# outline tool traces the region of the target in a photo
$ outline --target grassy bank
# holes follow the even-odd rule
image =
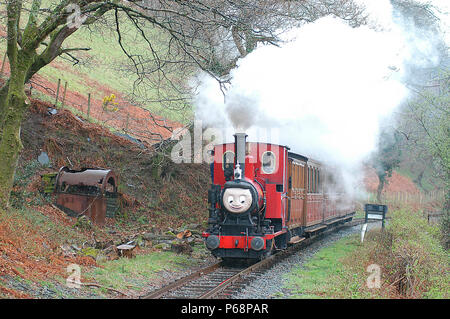
[[[192,256],[177,254],[167,251],[154,251],[149,253],[138,255],[134,258],[130,259],[126,258],[121,258],[116,260],[103,262],[96,268],[85,274],[87,278],[91,277],[96,282],[103,286],[113,288],[122,291],[129,291],[133,295],[142,295],[144,290],[149,287],[150,283],[158,283],[158,278],[163,272],[169,275],[190,267],[198,265],[201,260],[192,258]],[[104,288],[99,290],[102,293],[108,293]]]
[[[293,270],[287,277],[288,283],[285,288],[289,291],[289,297],[294,298],[448,298],[450,290],[449,261],[449,254],[442,247],[440,241],[440,226],[430,226],[420,213],[408,210],[401,210],[391,213],[391,219],[384,232],[374,230],[368,233],[362,245],[358,234],[341,240],[328,247],[322,249],[306,264]],[[367,285],[377,275],[375,269],[379,269],[379,285]]]
[[[360,284],[364,279],[357,273],[352,273],[345,263],[342,263],[343,259],[354,253],[360,247],[357,236],[351,236],[351,237],[340,240],[332,245],[322,249],[307,263],[294,269],[286,278],[288,283],[285,288],[289,291],[289,298],[304,298],[308,299],[313,298],[359,298],[364,297],[360,291]]]
[[[114,260],[100,259],[90,253],[100,251],[91,247],[90,238],[103,241],[110,239],[112,243],[118,240],[109,235],[110,228],[101,229],[96,227],[88,231],[83,231],[77,227],[73,220],[46,206],[36,206],[36,209],[27,207],[0,212],[0,298],[109,298],[119,296],[116,292],[123,292],[125,296],[138,297],[156,285],[163,284],[162,276],[172,277],[189,268],[196,267],[202,263],[209,254],[202,243],[196,243],[190,256],[155,248],[150,244],[138,247],[134,258],[119,258]],[[66,287],[66,280],[69,275],[67,267],[72,264],[79,266],[81,282],[85,285],[79,289]],[[83,248],[77,254],[69,246]]]
[[[56,116],[48,116],[47,105],[35,100],[25,120],[21,134],[24,146],[16,173],[10,202],[11,208],[5,212],[0,212],[0,298],[77,298],[118,297],[111,289],[120,289],[134,296],[160,281],[157,275],[160,271],[169,276],[204,261],[204,246],[196,242],[190,257],[163,250],[149,241],[141,244],[134,259],[121,258],[113,261],[114,254],[106,256],[105,248],[128,242],[139,234],[148,232],[157,237],[165,235],[169,228],[173,230],[188,225],[201,228],[207,213],[205,196],[210,179],[208,166],[193,164],[175,164],[161,155],[145,152],[133,143],[117,137],[96,124],[83,125],[68,112],[62,111]],[[74,167],[111,167],[119,176],[118,188],[123,195],[119,212],[103,227],[86,224],[54,207],[55,197],[44,194],[41,174],[58,171],[59,166],[68,165],[69,160]],[[71,263],[81,266],[81,281],[98,285],[77,289],[67,287],[66,280],[69,275],[67,268]],[[51,167],[41,165],[36,159],[43,150],[49,155]],[[103,289],[96,286],[108,287]]]

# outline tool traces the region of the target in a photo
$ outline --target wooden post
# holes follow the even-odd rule
[[[64,105],[66,96],[67,84],[67,80],[65,83],[63,97],[62,101],[62,105],[61,108],[64,108]]]
[[[7,56],[7,53],[6,50],[3,58],[2,65],[0,72],[0,77],[2,77],[4,72],[5,65]]]
[[[56,98],[55,103],[54,105],[56,109],[57,107],[57,105],[59,96],[59,92],[61,79],[58,79],[57,89],[56,94]]]
[[[91,97],[91,93],[88,93],[88,103],[87,114],[87,118],[89,121],[90,113],[90,109]]]
[[[129,118],[129,113],[127,113],[126,123],[125,132],[126,133],[128,134]]]

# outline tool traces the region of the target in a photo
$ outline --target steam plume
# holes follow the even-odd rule
[[[290,146],[291,150],[341,168],[348,192],[355,187],[354,173],[359,164],[375,148],[380,122],[387,118],[408,95],[408,90],[404,84],[410,68],[415,65],[435,65],[438,61],[435,37],[423,32],[417,32],[400,16],[393,14],[389,1],[376,0],[377,6],[371,1],[366,0],[373,19],[369,25],[353,28],[338,18],[325,17],[286,34],[286,42],[281,48],[272,46],[261,46],[239,62],[237,68],[231,72],[232,82],[224,97],[217,82],[207,76],[203,77],[196,103],[196,117],[208,125],[222,129],[246,131],[250,141],[266,141]],[[231,143],[233,137],[226,132],[225,138]],[[267,129],[275,133],[267,135]]]

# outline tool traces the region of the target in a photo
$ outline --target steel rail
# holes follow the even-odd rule
[[[222,262],[219,262],[201,269],[185,277],[179,279],[141,298],[144,299],[157,299],[161,297],[163,295],[171,290],[172,290],[181,286],[185,283],[193,280],[207,274],[212,272],[219,268],[222,264]]]
[[[246,268],[231,276],[213,288],[202,294],[198,299],[204,299],[213,298],[223,292],[228,288],[242,279],[247,275],[260,269],[268,268],[275,263],[291,255],[302,248],[312,243],[317,239],[327,234],[346,227],[352,227],[364,223],[364,219],[355,219],[344,224],[332,226],[324,231],[313,235],[300,242],[289,247],[285,250],[276,253]],[[182,286],[186,283],[203,276],[212,273],[224,265],[221,261],[217,263],[201,269],[187,276],[177,280],[168,285],[140,298],[147,299],[157,299],[161,297],[165,294]]]
[[[200,299],[206,299],[213,298],[223,292],[234,283],[235,283],[242,279],[244,276],[253,272],[256,270],[264,268],[268,268],[276,262],[285,258],[291,255],[297,251],[309,245],[314,242],[317,238],[342,228],[355,226],[364,222],[364,219],[351,221],[341,225],[337,225],[317,234],[305,239],[297,244],[291,246],[285,250],[270,256],[254,264],[234,275],[217,286],[197,298]]]

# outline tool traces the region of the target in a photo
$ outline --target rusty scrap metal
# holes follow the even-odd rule
[[[128,243],[117,246],[116,248],[118,251],[118,255],[121,257],[126,257],[131,259],[132,258],[136,257],[133,251],[136,247],[138,245],[134,244],[133,246],[133,241],[128,242]]]
[[[118,196],[117,189],[118,179],[114,172],[108,169],[86,168],[79,170],[72,170],[67,167],[62,167],[59,172],[56,178],[55,188],[57,196],[56,205],[71,216],[76,216],[85,215],[95,224],[102,226],[106,221],[106,217],[114,217],[114,213],[117,208],[117,200]]]
[[[106,191],[116,191],[117,185],[117,178],[112,170],[105,169],[101,169],[85,168],[81,170],[72,170],[67,167],[62,167],[59,172],[57,179],[57,186],[92,186],[98,187],[103,194]]]

